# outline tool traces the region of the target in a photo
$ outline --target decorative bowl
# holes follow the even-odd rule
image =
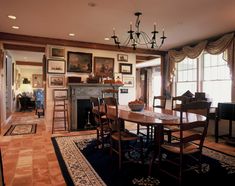
[[[128,104],[128,105],[132,112],[133,111],[142,111],[144,108],[144,103],[137,103],[135,104],[131,103],[133,104]]]

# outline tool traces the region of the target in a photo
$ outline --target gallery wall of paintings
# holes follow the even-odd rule
[[[135,71],[136,55],[133,53],[127,53],[103,50],[89,49],[83,48],[55,46],[47,46],[46,61],[46,83],[47,89],[46,94],[47,100],[46,105],[48,113],[53,113],[54,95],[54,90],[59,90],[63,91],[68,92],[68,99],[70,93],[69,91],[68,80],[80,80],[75,83],[103,83],[107,80],[114,80],[111,82],[121,82],[125,81],[127,83],[123,84],[124,92],[119,91],[119,104],[125,104],[132,100],[136,98],[135,81]],[[48,123],[52,122],[52,117],[49,114],[45,116]],[[95,78],[91,81],[89,82],[90,78]],[[120,64],[124,64],[122,66],[120,69]]]

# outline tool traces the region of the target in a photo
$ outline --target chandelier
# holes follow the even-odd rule
[[[124,46],[128,46],[128,45],[132,46],[134,50],[136,49],[138,45],[144,45],[148,48],[151,46],[152,49],[156,48],[160,48],[163,44],[166,38],[167,38],[164,34],[164,29],[162,32],[162,36],[160,37],[161,41],[160,40],[160,45],[157,44],[157,34],[159,33],[156,29],[156,23],[154,23],[154,28],[152,32],[151,31],[152,36],[151,37],[149,36],[144,32],[140,30],[140,17],[142,14],[141,12],[137,12],[134,14],[137,18],[136,19],[135,26],[135,30],[132,29],[132,23],[130,23],[130,30],[126,33],[128,33],[128,37],[124,43],[123,44]],[[120,42],[118,37],[115,33],[115,27],[113,30],[113,34],[111,37],[113,40],[116,46],[118,46],[118,48],[120,48],[121,42]]]

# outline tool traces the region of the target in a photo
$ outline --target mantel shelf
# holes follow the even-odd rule
[[[76,86],[91,87],[111,87],[109,86],[114,87],[120,87],[124,85],[122,84],[108,84],[94,83],[68,83],[69,86]]]

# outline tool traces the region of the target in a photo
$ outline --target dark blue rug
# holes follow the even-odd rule
[[[112,186],[135,185],[158,185],[162,186],[169,185],[177,185],[177,181],[165,175],[159,173],[156,166],[154,167],[152,176],[148,178],[148,164],[143,165],[135,162],[129,163],[123,165],[122,171],[118,171],[118,162],[117,158],[114,153],[112,159],[108,149],[104,150],[98,149],[96,148],[96,144],[94,138],[90,136],[83,139],[80,137],[56,137],[52,139],[58,157],[65,180],[71,180],[66,184],[71,185],[77,185],[73,183],[74,175],[71,176],[70,165],[68,165],[66,156],[64,152],[69,150],[63,150],[60,141],[66,142],[66,147],[69,144],[73,143],[73,147],[80,153],[81,153],[90,164],[94,170],[104,182],[106,184]],[[197,186],[200,185],[234,185],[235,177],[235,157],[229,156],[204,147],[203,166],[203,173],[201,174],[196,171],[186,172],[183,179],[184,180],[183,185]],[[63,138],[63,140],[56,140],[59,138]],[[73,164],[76,164],[76,161],[73,161]],[[73,154],[76,153],[73,149]],[[77,164],[72,166],[78,166]],[[78,169],[81,169],[80,165]]]

